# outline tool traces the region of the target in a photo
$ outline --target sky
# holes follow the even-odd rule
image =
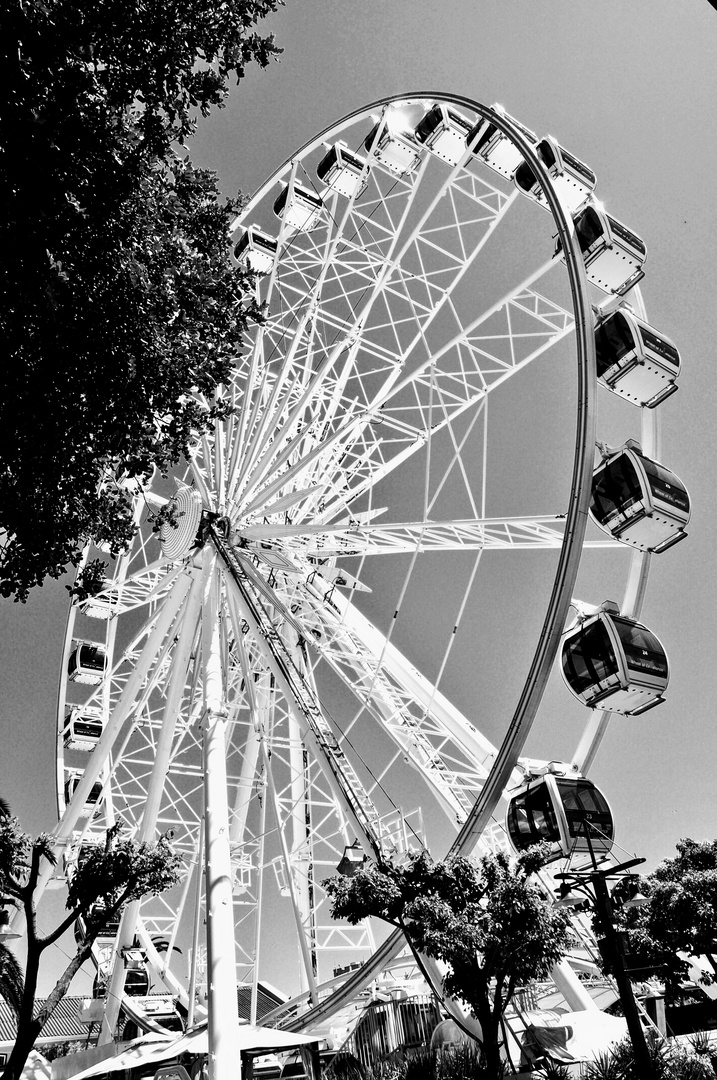
[[[394,94],[448,92],[503,106],[539,135],[549,132],[598,174],[598,193],[647,243],[648,255],[643,291],[650,321],[676,342],[684,363],[679,392],[662,407],[662,460],[688,485],[694,509],[687,540],[654,561],[643,618],[668,648],[672,674],[665,704],[641,718],[612,723],[591,774],[611,802],[621,845],[646,858],[648,867],[671,855],[680,837],[711,838],[717,835],[716,752],[712,679],[717,672],[717,601],[713,555],[717,520],[712,469],[717,466],[714,413],[717,324],[715,269],[717,142],[714,130],[714,104],[717,99],[717,12],[704,0],[450,0],[290,0],[268,23],[284,53],[267,71],[252,71],[232,92],[227,108],[201,123],[192,151],[195,162],[216,170],[225,194],[251,193],[312,135],[365,103]],[[55,821],[55,705],[67,607],[66,582],[49,582],[21,606],[3,600],[2,625],[0,790],[30,832],[51,828]],[[555,678],[551,681],[530,752],[547,757],[568,755],[577,743],[584,712]],[[600,603],[598,570],[586,563],[586,598]],[[492,582],[494,604],[501,607],[505,568]],[[530,397],[518,405],[521,419],[531,413]],[[466,672],[460,693],[470,692]],[[573,419],[565,417],[566,438]]]

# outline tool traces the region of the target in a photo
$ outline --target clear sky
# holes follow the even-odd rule
[[[715,278],[717,142],[713,117],[717,93],[717,13],[703,0],[433,0],[289,0],[270,24],[284,50],[280,64],[249,75],[233,92],[228,108],[202,124],[192,153],[197,162],[217,170],[225,193],[251,192],[315,132],[366,102],[395,93],[443,91],[466,95],[488,104],[498,101],[538,134],[550,133],[598,173],[598,193],[612,211],[645,239],[649,252],[643,291],[650,320],[676,342],[684,359],[680,391],[662,407],[663,461],[688,484],[694,508],[689,540],[655,560],[643,617],[667,647],[673,671],[665,705],[641,718],[612,724],[592,773],[613,805],[620,843],[654,863],[671,854],[679,837],[710,838],[717,835],[716,750],[714,694],[717,593],[714,564],[716,438],[713,420],[717,318]],[[0,789],[29,831],[52,827],[55,819],[55,703],[67,600],[64,583],[49,583],[24,606],[3,602]],[[584,713],[554,679],[541,712],[541,736],[532,751],[548,757],[568,755],[576,743]],[[608,596],[593,594],[584,598],[598,602]]]

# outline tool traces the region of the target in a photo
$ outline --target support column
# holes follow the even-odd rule
[[[203,554],[202,652],[204,683],[203,754],[205,797],[205,821],[207,972],[209,1057],[208,1062],[210,1080],[236,1080],[240,1073],[240,1061],[232,889],[227,792],[226,751],[226,712],[223,702],[223,685],[218,600],[219,581],[214,550],[208,545]]]

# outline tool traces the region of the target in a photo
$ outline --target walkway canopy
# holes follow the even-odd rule
[[[174,1059],[183,1054],[208,1054],[208,1032],[205,1028],[173,1038],[164,1039],[160,1036],[146,1036],[128,1044],[120,1054],[100,1061],[71,1075],[70,1080],[78,1080],[119,1071],[155,1064],[159,1067],[162,1062]],[[316,1036],[302,1035],[262,1026],[239,1025],[239,1048],[241,1052],[256,1051],[274,1052],[283,1051],[318,1042]]]

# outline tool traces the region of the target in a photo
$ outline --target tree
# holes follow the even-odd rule
[[[640,888],[650,902],[643,906],[622,911],[622,922],[628,933],[632,964],[658,965],[665,973],[667,996],[672,1000],[678,996],[680,982],[687,978],[690,964],[677,953],[706,957],[714,972],[703,977],[706,984],[717,982],[717,840],[700,842],[687,838],[677,842],[677,857],[663,861],[650,875],[640,879]]]
[[[0,422],[0,593],[24,601],[30,588],[78,563],[89,537],[119,553],[133,534],[131,497],[115,476],[139,477],[155,465],[163,470],[185,453],[190,442],[232,406],[214,391],[227,378],[245,329],[259,314],[251,298],[251,276],[231,263],[228,227],[240,203],[235,199],[220,204],[215,174],[194,168],[183,147],[194,130],[196,116],[224,103],[231,75],[241,79],[249,62],[265,67],[278,51],[271,37],[255,33],[255,22],[276,9],[281,0],[232,0],[214,5],[198,0],[100,0],[87,6],[72,0],[7,0],[0,14],[0,38],[4,45],[0,107],[0,195],[3,207],[0,250],[0,326],[5,349]]]
[[[404,865],[368,863],[351,878],[335,877],[323,883],[332,900],[332,915],[354,923],[373,915],[403,929],[409,942],[418,952],[444,962],[448,969],[444,981],[445,992],[468,1003],[482,1030],[482,1046],[489,1075],[500,1076],[500,1021],[516,987],[534,978],[544,978],[564,954],[569,938],[569,921],[565,912],[556,909],[530,877],[545,862],[545,845],[537,845],[519,856],[513,867],[504,853],[483,857],[476,862],[462,857],[434,863],[428,853],[411,854]]]
[[[2,1076],[4,1080],[18,1080],[29,1053],[46,1022],[67,992],[73,977],[89,957],[94,941],[111,920],[117,917],[126,903],[166,891],[180,880],[183,865],[181,858],[173,853],[165,838],[152,845],[120,838],[116,827],[108,830],[104,844],[92,848],[73,873],[68,886],[67,915],[51,933],[40,935],[37,924],[35,892],[43,859],[55,862],[50,836],[44,833],[33,839],[22,831],[16,817],[0,817],[0,891],[24,911],[27,933],[27,954],[23,979],[17,967],[13,974],[16,997],[8,1000],[17,1015],[17,1037]],[[74,955],[41,1008],[35,1012],[35,1001],[42,953],[79,920],[83,920],[84,932]]]

